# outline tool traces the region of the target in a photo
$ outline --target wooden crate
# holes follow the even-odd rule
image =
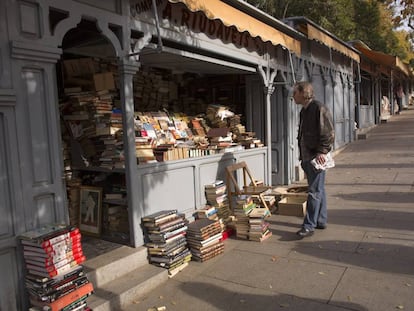
[[[305,216],[306,212],[306,205],[307,197],[302,195],[299,195],[295,196],[286,196],[281,199],[278,203],[278,215],[295,216],[301,217]]]

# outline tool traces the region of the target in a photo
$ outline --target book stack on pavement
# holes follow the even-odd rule
[[[236,197],[236,205],[234,209],[234,215],[236,219],[235,223],[236,231],[236,237],[240,239],[249,239],[249,235],[250,225],[249,221],[250,219],[249,215],[256,206],[251,195],[240,195]]]
[[[193,215],[194,215],[195,219],[202,219],[219,220],[219,218],[217,214],[217,210],[216,207],[208,205],[205,205],[204,207],[197,209]]]
[[[217,212],[217,215],[221,222],[223,231],[229,230],[229,226],[233,220],[230,209],[227,194],[227,187],[223,180],[217,180],[205,185],[205,193],[207,204],[216,208]]]
[[[93,285],[88,280],[80,264],[86,259],[83,253],[81,243],[81,236],[78,228],[65,225],[56,224],[54,225],[47,225],[37,229],[24,233],[19,237],[21,242],[27,272],[25,278],[25,282],[29,295],[29,299],[32,306],[31,310],[49,310],[53,311],[62,310],[66,311],[73,310],[88,310],[86,299],[93,293]]]
[[[269,223],[265,221],[265,217],[266,218],[270,216],[270,212],[268,208],[262,207],[253,208],[249,214],[249,240],[262,242],[270,237],[272,233],[269,229]]]
[[[163,210],[142,218],[142,222],[144,229],[144,233],[147,241],[145,245],[148,250],[149,263],[168,269],[169,275],[171,277],[186,267],[191,259],[191,253],[187,245],[186,235],[187,233],[187,222],[184,215],[178,214],[177,210]]]
[[[191,251],[193,260],[200,261],[202,262],[212,258],[224,252],[224,244],[222,241],[222,232],[220,224],[218,220],[212,220],[204,218],[205,219],[198,219],[188,224],[187,241]]]

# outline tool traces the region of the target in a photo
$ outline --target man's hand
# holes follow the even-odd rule
[[[322,153],[320,153],[315,157],[316,163],[317,163],[321,165],[323,165],[326,161],[326,155]]]

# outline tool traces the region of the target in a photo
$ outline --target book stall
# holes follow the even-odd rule
[[[96,187],[102,197],[99,208],[101,215],[101,222],[93,233],[105,239],[125,244],[130,244],[129,216],[127,200],[125,175],[124,131],[122,106],[119,95],[119,78],[116,65],[102,59],[72,55],[66,55],[61,63],[60,107],[64,162],[70,220],[72,225],[81,227],[82,217],[80,209],[82,187]],[[187,160],[263,147],[263,143],[242,124],[244,120],[242,98],[239,91],[245,83],[242,75],[231,75],[226,77],[197,75],[189,73],[173,74],[172,70],[144,66],[133,77],[135,110],[134,114],[135,152],[138,165],[150,165],[156,163],[180,160]],[[209,204],[216,207],[224,222],[229,220],[228,204],[221,202],[221,196],[215,198],[207,197]],[[211,186],[206,192],[212,192]]]
[[[81,234],[78,228],[65,225],[47,225],[20,235],[20,240],[24,259],[26,267],[25,284],[31,306],[30,311],[52,311],[91,310],[87,305],[87,298],[93,294],[93,284],[90,283],[84,271],[82,264],[86,259],[83,253],[81,242]]]

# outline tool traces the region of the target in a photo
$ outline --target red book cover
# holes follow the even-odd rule
[[[81,239],[81,234],[78,228],[76,228],[74,232],[63,234],[57,237],[40,243],[32,240],[21,240],[22,245],[25,246],[25,245],[30,246],[46,249],[52,246],[54,246],[73,243]]]
[[[80,258],[84,257],[82,250],[78,250],[80,251],[72,252],[72,251],[67,253],[67,255],[43,258],[41,257],[31,257],[25,258],[25,262],[28,264],[35,265],[41,267],[49,268],[50,267],[58,267],[68,263],[74,260],[78,260]]]
[[[24,247],[23,253],[26,260],[38,260],[47,259],[52,260],[59,261],[59,258],[63,258],[79,253],[83,252],[81,244],[80,242],[76,244],[69,247],[64,247],[55,249],[49,248],[47,250],[41,249],[34,249],[31,247]]]
[[[76,260],[74,260],[64,265],[57,268],[55,267],[51,268],[41,267],[34,265],[30,264],[26,264],[26,267],[28,271],[28,273],[35,275],[52,278],[59,275],[63,274],[67,272],[72,268],[78,265],[86,260],[86,256],[82,256]]]
[[[23,246],[24,250],[28,250],[37,251],[42,253],[46,253],[52,255],[56,253],[61,253],[66,252],[79,247],[81,244],[81,240],[80,233],[77,233],[79,234],[70,239],[57,242],[55,244],[42,247],[43,246],[33,246],[32,244],[31,249],[27,247],[31,245],[25,245]]]
[[[48,303],[40,302],[31,300],[32,305],[43,308],[48,308],[48,310],[53,311],[58,311],[69,305],[74,302],[82,298],[82,297],[90,295],[93,291],[93,287],[92,283],[87,283],[76,289],[72,292],[63,296],[56,300],[52,302]]]

